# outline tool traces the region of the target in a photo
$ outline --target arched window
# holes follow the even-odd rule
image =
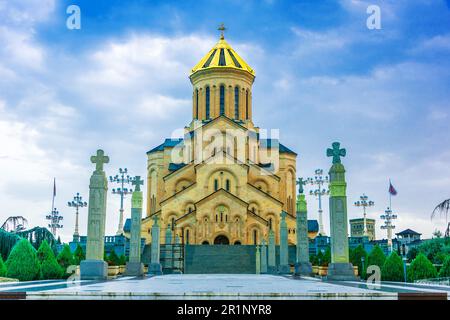
[[[249,119],[249,93],[247,89],[246,92],[246,119]]]
[[[235,87],[234,94],[235,95],[234,99],[235,119],[239,119],[239,88],[237,87]]]
[[[223,212],[220,212],[220,222],[223,222]]]
[[[198,119],[198,106],[199,98],[198,89],[196,89],[196,98],[195,96],[196,102],[196,109],[195,118]]]
[[[272,230],[272,218],[269,218],[269,230]]]
[[[186,244],[189,244],[189,237],[190,233],[188,228],[186,231]]]
[[[228,179],[226,179],[226,190],[229,191],[230,191],[230,180]]]
[[[218,179],[215,179],[214,182],[214,191],[217,191],[218,189]]]
[[[225,113],[225,87],[226,86],[222,85],[220,87],[220,115],[224,115]]]
[[[175,219],[176,218],[172,217],[171,222],[171,229],[173,232],[175,224]]]
[[[206,100],[206,119],[209,119],[210,117],[210,90],[209,86],[207,87],[206,88],[206,94],[205,92]]]
[[[257,230],[255,230],[257,229],[253,230],[253,241],[254,245],[257,245]]]

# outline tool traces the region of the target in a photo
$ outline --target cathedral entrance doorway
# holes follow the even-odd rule
[[[214,244],[217,245],[229,245],[229,240],[226,236],[222,235],[217,236],[214,240]]]

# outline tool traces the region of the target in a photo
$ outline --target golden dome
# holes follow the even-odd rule
[[[191,75],[198,71],[216,68],[229,68],[246,71],[254,76],[255,72],[235,51],[225,40],[222,34],[221,38],[215,46],[193,67],[191,71]]]

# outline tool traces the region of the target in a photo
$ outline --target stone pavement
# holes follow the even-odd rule
[[[190,274],[188,275],[167,275],[141,278],[133,277],[124,277],[108,281],[76,281],[72,283],[57,280],[53,281],[34,281],[0,285],[0,296],[17,293],[23,293],[23,298],[30,299],[126,299],[228,299],[236,300],[255,299],[334,299],[345,300],[382,299],[397,300],[400,292],[405,294],[428,295],[448,299],[450,287],[444,286],[414,285],[398,283],[382,283],[381,288],[374,290],[368,289],[365,283],[356,281],[344,282],[326,282],[313,278],[306,278],[298,279],[291,276],[227,274],[201,275]]]

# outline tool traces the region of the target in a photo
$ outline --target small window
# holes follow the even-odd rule
[[[198,89],[196,89],[196,109],[195,118],[198,119],[198,106],[199,98]]]
[[[253,230],[253,241],[254,245],[257,245],[257,230]]]
[[[246,119],[249,119],[249,93],[247,89],[246,92]]]
[[[188,228],[186,231],[186,244],[189,244],[189,237],[190,233]]]
[[[226,179],[226,190],[229,191],[230,191],[230,180],[228,179]]]
[[[234,91],[235,95],[234,100],[235,104],[234,106],[235,108],[235,118],[236,120],[239,119],[239,88],[237,87],[236,86]]]
[[[222,85],[220,87],[220,115],[224,115],[225,113],[225,104],[224,106],[225,100],[225,87],[226,86]]]
[[[210,88],[208,87],[206,87],[206,91],[205,95],[206,99],[206,119],[210,119]]]
[[[217,191],[218,189],[218,181],[216,178],[214,181],[214,190]]]

